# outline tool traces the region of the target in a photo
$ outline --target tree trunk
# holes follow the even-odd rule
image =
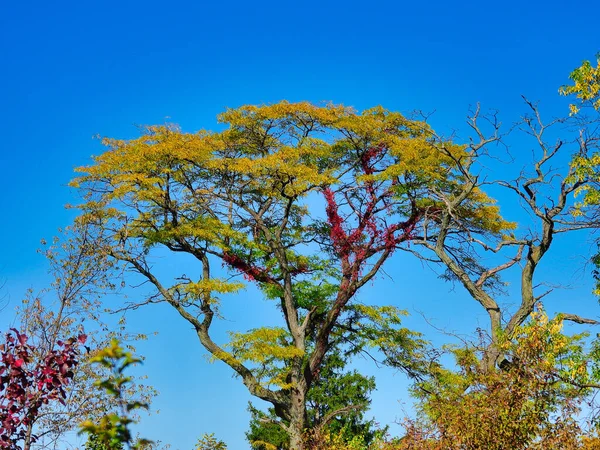
[[[27,428],[26,434],[24,439],[23,450],[30,450],[32,438],[32,433],[33,425],[34,424],[30,423]]]
[[[289,426],[290,450],[305,450],[304,433],[306,426],[306,410],[305,397],[306,393],[303,390],[295,388],[292,393],[290,412],[291,419]]]

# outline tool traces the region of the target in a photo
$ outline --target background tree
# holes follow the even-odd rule
[[[501,143],[500,125],[495,117],[487,118],[493,130],[487,135],[480,125],[481,120],[478,110],[469,122],[476,136],[466,155],[455,161],[463,175],[463,183],[451,189],[435,191],[435,207],[428,212],[421,228],[415,231],[415,243],[426,251],[422,254],[429,260],[440,264],[446,271],[446,277],[461,284],[473,299],[482,306],[489,318],[490,345],[481,362],[492,371],[504,358],[498,344],[502,336],[513,337],[518,329],[530,316],[539,302],[554,289],[542,290],[544,283],[537,279],[538,267],[554,243],[556,236],[598,227],[597,215],[592,211],[575,208],[574,195],[590,184],[591,178],[577,169],[576,165],[568,165],[569,158],[597,147],[597,130],[593,125],[574,133],[566,127],[582,125],[570,118],[557,119],[545,124],[536,105],[526,100],[530,113],[514,128],[531,140],[534,147],[533,162],[516,175],[516,179],[489,181],[485,169],[498,156],[490,153],[490,145]],[[530,219],[522,222],[520,227],[513,232],[493,235],[475,229],[461,217],[460,211],[465,208],[465,199],[474,190],[492,185],[502,187],[515,194],[520,206]],[[517,270],[520,287],[515,298],[504,301],[505,274]],[[563,312],[563,319],[582,324],[597,324],[595,320]],[[557,164],[561,159],[565,168],[561,174]],[[556,140],[556,133],[560,126],[562,132]],[[498,263],[488,266],[486,260]]]
[[[241,378],[251,394],[272,404],[280,426],[290,435],[290,449],[303,449],[302,434],[307,425],[307,394],[317,379],[335,334],[350,346],[372,344],[383,350],[388,360],[413,374],[423,369],[416,361],[423,357],[424,343],[400,326],[399,311],[390,307],[367,307],[354,301],[357,291],[376,276],[397,247],[413,239],[415,230],[434,205],[427,198],[432,189],[448,189],[466,176],[456,166],[466,156],[464,147],[436,139],[428,125],[376,107],[361,113],[339,106],[317,107],[307,103],[282,103],[269,106],[248,106],[226,112],[218,118],[229,127],[221,132],[184,133],[171,126],[148,127],[145,135],[132,141],[104,140],[110,150],[95,158],[95,164],[80,170],[86,174],[73,182],[86,196],[79,222],[95,227],[96,248],[141,276],[157,290],[145,303],[165,301],[193,326],[203,347],[214,357],[229,365]],[[210,330],[221,295],[241,290],[243,283],[216,276],[219,263],[260,287],[267,297],[275,300],[282,315],[282,327],[254,329],[246,333],[234,333],[231,342],[221,345],[211,339]],[[505,226],[487,197],[475,186],[462,197],[464,219],[472,228],[497,233]],[[197,274],[170,280],[161,275],[151,251],[158,246],[193,256],[199,265],[188,270]]]
[[[116,290],[110,279],[110,261],[104,256],[95,252],[92,247],[93,243],[85,227],[73,227],[66,230],[49,245],[44,243],[43,253],[47,259],[53,281],[50,287],[35,295],[31,291],[17,310],[16,322],[21,331],[27,335],[32,346],[31,359],[42,362],[50,349],[54,348],[58,340],[67,336],[82,334],[84,325],[87,333],[86,351],[80,355],[78,365],[73,368],[73,378],[65,390],[64,402],[52,402],[42,406],[34,421],[30,424],[37,440],[33,448],[62,448],[61,441],[65,434],[78,429],[79,424],[87,419],[97,420],[115,408],[113,399],[103,391],[96,388],[94,383],[107,375],[105,371],[90,364],[90,359],[101,349],[107,346],[114,337],[131,342],[145,337],[141,335],[134,336],[126,332],[124,318],[120,319],[118,324],[107,324],[102,316],[105,307],[101,305],[100,296]],[[139,380],[123,394],[129,396],[142,396],[147,403],[154,394],[154,390]]]
[[[439,369],[432,383],[418,383],[417,395],[422,400],[420,422],[409,422],[408,432],[400,448],[428,449],[505,448],[595,448],[598,442],[594,430],[587,429],[576,417],[583,402],[591,400],[598,388],[598,343],[579,336],[568,336],[560,332],[564,320],[586,325],[597,325],[598,321],[566,312],[558,312],[552,320],[535,310],[553,289],[540,290],[546,284],[538,278],[538,269],[559,235],[597,228],[599,224],[594,200],[596,179],[593,159],[598,147],[598,119],[575,117],[555,119],[547,123],[543,120],[536,104],[525,100],[529,112],[513,130],[526,136],[521,145],[531,141],[534,147],[532,162],[513,178],[490,181],[486,166],[499,156],[493,153],[489,144],[502,143],[500,125],[495,116],[486,119],[492,130],[489,134],[480,125],[479,109],[469,121],[475,135],[466,156],[456,161],[465,183],[433,194],[434,205],[415,233],[414,243],[427,250],[420,255],[446,269],[445,277],[461,284],[472,298],[483,307],[489,318],[489,329],[481,332],[483,345],[463,348],[456,352],[459,371]],[[491,185],[504,188],[515,194],[526,218],[514,232],[494,235],[473,230],[457,212],[463,208],[464,197],[475,188],[482,189]],[[520,284],[514,298],[503,301],[503,287],[511,270],[516,272]],[[585,191],[584,201],[577,203],[574,197]]]
[[[549,320],[544,311],[539,310],[531,314],[527,323],[519,327],[510,341],[505,335],[500,343],[501,351],[513,362],[499,371],[490,371],[480,364],[481,352],[487,349],[486,337],[482,335],[482,342],[453,348],[459,370],[441,369],[431,378],[417,387],[414,392],[419,401],[417,420],[407,420],[407,432],[398,449],[521,449],[572,449],[597,448],[598,443],[594,427],[578,419],[578,414],[598,385],[599,353],[597,344],[588,352],[585,335],[568,336],[562,333],[563,317]]]
[[[213,433],[209,433],[211,434],[206,434],[201,437],[198,441],[196,445],[195,450],[227,450],[227,445],[222,441],[216,438]]]

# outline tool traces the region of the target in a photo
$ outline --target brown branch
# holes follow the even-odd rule
[[[511,267],[521,260],[524,247],[524,245],[520,245],[517,254],[514,258],[507,262],[494,268],[484,271],[479,278],[475,283],[475,286],[480,287],[484,284],[486,280],[498,273]]]
[[[348,405],[331,412],[324,416],[320,421],[318,427],[321,428],[324,426],[337,416],[341,414],[347,414],[353,411],[359,410],[365,407],[365,404],[359,404],[357,405]]]
[[[226,351],[214,342],[210,336],[208,331],[214,314],[209,303],[204,303],[201,309],[205,316],[202,321],[187,311],[172,295],[169,289],[165,288],[145,264],[143,264],[136,258],[123,254],[112,252],[111,256],[116,259],[128,263],[141,275],[148,279],[168,303],[186,320],[193,325],[202,344],[214,357],[222,361],[228,365],[242,377],[243,382],[249,390],[251,394],[271,403],[276,406],[285,404],[285,400],[282,394],[268,389],[261,385],[251,371],[230,353]]]
[[[600,325],[600,322],[593,319],[585,318],[574,314],[564,313],[558,313],[556,317],[560,319],[565,320],[571,321],[580,324]]]

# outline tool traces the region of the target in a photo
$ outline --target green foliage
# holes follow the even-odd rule
[[[217,439],[214,435],[214,432],[209,434],[204,434],[198,441],[196,445],[194,450],[227,450],[227,445],[222,441]]]
[[[84,450],[123,450],[124,446],[122,442],[110,443],[103,442],[97,435],[93,433],[89,433],[88,438],[85,444]]]
[[[370,394],[375,388],[375,379],[371,377],[366,377],[354,370],[349,372],[346,368],[347,359],[342,351],[337,351],[328,354],[320,372],[318,379],[308,392],[307,401],[308,429],[322,429],[321,433],[336,435],[338,440],[348,443],[360,439],[366,446],[385,433],[386,429],[379,429],[373,420],[365,420],[364,416],[370,401]],[[266,413],[255,408],[250,404],[249,409],[251,416],[250,429],[246,435],[253,448],[260,450],[279,450],[289,448],[289,437],[282,427],[276,423],[276,416],[272,410]]]
[[[252,448],[256,450],[284,450],[289,449],[289,435],[277,422],[275,412],[271,409],[266,413],[257,409],[250,403],[248,409],[251,415],[249,429],[246,433],[246,437]]]
[[[99,422],[95,423],[89,420],[82,423],[80,433],[88,433],[90,445],[101,446],[106,450],[119,450],[125,445],[134,450],[142,450],[148,447],[152,442],[144,439],[135,439],[132,434],[130,426],[136,421],[130,416],[132,412],[141,409],[147,409],[148,405],[142,402],[124,398],[124,391],[127,385],[132,382],[132,378],[124,375],[125,370],[132,365],[138,364],[142,361],[120,347],[118,340],[113,340],[109,347],[99,351],[90,361],[109,370],[110,376],[95,384],[109,394],[118,406],[118,412],[108,414],[101,418]]]

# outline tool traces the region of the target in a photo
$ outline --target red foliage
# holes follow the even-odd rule
[[[242,273],[245,279],[249,281],[272,282],[273,280],[268,274],[266,270],[256,266],[250,264],[238,256],[232,253],[224,253],[223,257],[223,261],[229,265],[229,266],[238,270]]]
[[[330,237],[334,253],[340,258],[346,283],[358,278],[366,261],[374,255],[384,252],[392,253],[400,243],[412,239],[412,234],[421,215],[413,206],[413,214],[405,221],[389,225],[390,212],[393,207],[395,186],[398,181],[379,182],[367,179],[360,186],[363,198],[358,207],[353,207],[354,224],[341,215],[335,192],[329,186],[322,190],[326,204],[326,213]],[[225,252],[222,257],[224,263],[241,272],[246,280],[268,283],[276,283],[275,279],[270,275],[268,270],[254,264],[231,252]],[[385,156],[387,149],[383,144],[368,149],[358,158],[357,169],[365,175],[375,175],[377,163]],[[298,267],[290,268],[289,272],[292,276],[309,272],[309,268],[301,263]],[[346,202],[351,203],[351,199],[345,194]]]
[[[224,253],[222,258],[225,263],[231,267],[241,272],[246,280],[251,281],[256,281],[268,283],[276,283],[276,281],[269,273],[266,269],[253,265],[232,253]],[[297,275],[309,272],[309,268],[306,264],[302,263],[296,267],[290,268],[289,273],[292,275]]]
[[[351,248],[351,244],[348,239],[348,237],[342,226],[343,221],[338,212],[338,208],[333,191],[329,188],[325,188],[323,192],[326,200],[326,212],[330,229],[330,237],[335,251],[341,258],[347,258]]]
[[[43,405],[57,400],[63,403],[66,395],[64,388],[73,377],[73,369],[77,364],[78,344],[84,344],[87,336],[81,335],[77,340],[71,339],[66,342],[58,341],[56,345],[58,349],[52,349],[39,361],[34,360],[35,350],[29,343],[27,336],[13,329],[5,337],[5,343],[0,345],[0,448],[20,448],[16,442],[26,439],[28,427],[34,423]],[[31,436],[31,442],[35,441],[35,436]]]
[[[413,207],[413,213],[407,220],[389,225],[387,222],[393,201],[395,179],[388,183],[366,180],[361,186],[363,193],[364,201],[359,205],[354,205],[352,209],[355,223],[352,224],[341,216],[334,192],[329,187],[323,190],[326,203],[326,213],[330,231],[330,236],[334,252],[341,260],[342,267],[348,268],[350,279],[355,279],[359,274],[362,267],[368,258],[380,252],[393,252],[400,243],[410,240],[420,217],[419,211]],[[375,166],[377,161],[385,152],[384,145],[370,148],[362,154],[359,160],[359,168],[366,175],[373,175],[376,170]],[[346,196],[347,203],[352,203],[351,199]]]
[[[375,169],[373,163],[373,161],[384,153],[385,149],[384,145],[380,145],[376,147],[371,147],[365,152],[361,155],[360,160],[361,166],[365,174],[370,175],[374,173]]]

